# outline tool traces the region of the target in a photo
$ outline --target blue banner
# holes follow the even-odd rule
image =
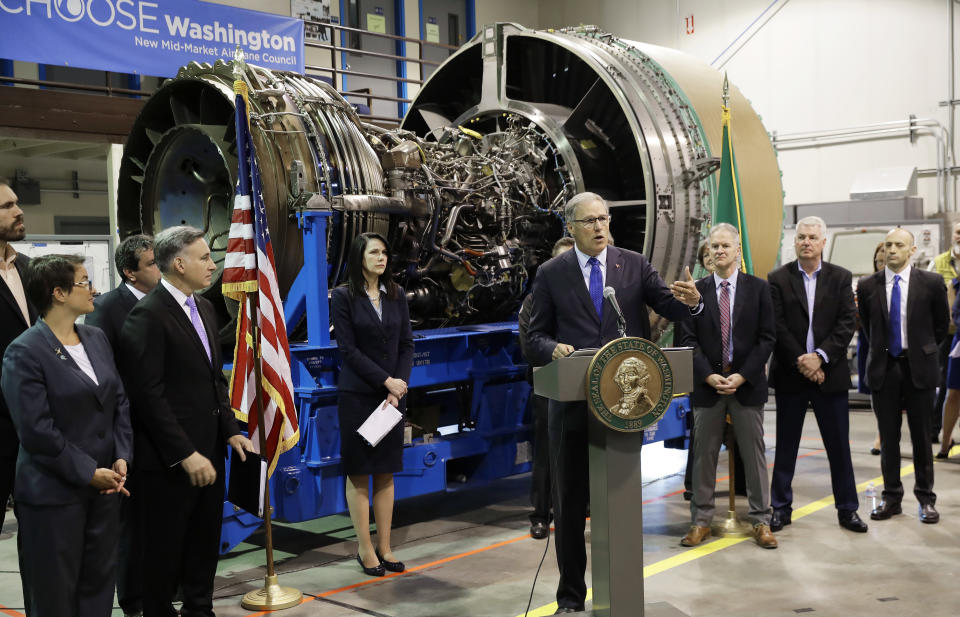
[[[297,19],[195,0],[159,0],[152,2],[141,0],[0,0],[0,57],[29,62],[164,77],[175,77],[178,68],[192,61],[213,63],[218,59],[231,60],[238,45],[245,51],[247,63],[304,73],[304,37],[303,22]]]

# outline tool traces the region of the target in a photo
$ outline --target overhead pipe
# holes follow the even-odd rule
[[[947,163],[953,159],[950,147],[952,133],[937,120],[928,118],[922,119],[911,118],[907,120],[882,122],[844,128],[783,134],[774,133],[771,138],[775,149],[780,150],[796,148],[827,146],[855,141],[901,135],[912,137],[926,135],[933,136],[937,141],[937,170],[938,212],[944,212],[956,210],[956,199],[952,200],[952,205],[947,203]]]

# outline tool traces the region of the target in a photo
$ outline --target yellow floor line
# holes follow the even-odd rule
[[[751,539],[752,538],[720,538],[644,567],[644,578],[647,578]],[[832,495],[793,510],[791,519],[797,519],[807,516],[834,504],[834,499]],[[542,617],[553,614],[558,608],[557,602],[553,602],[536,608],[527,613],[526,617]],[[858,493],[866,491],[871,483],[875,486],[879,501],[884,479],[880,476],[856,485]],[[909,464],[901,467],[901,478],[914,474],[914,464]],[[953,456],[960,454],[960,444],[952,448],[949,454]],[[590,601],[592,597],[592,588],[588,588],[586,601]],[[524,613],[516,617],[525,617]]]

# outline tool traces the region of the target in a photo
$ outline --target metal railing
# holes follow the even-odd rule
[[[330,66],[306,65],[305,69],[309,72],[322,74],[326,73],[333,77],[334,86],[339,88],[337,77],[343,78],[352,76],[403,84],[422,85],[424,80],[408,78],[395,74],[388,75],[355,71],[341,67],[347,64],[344,60],[344,54],[352,54],[414,64],[419,67],[419,73],[422,78],[425,66],[438,67],[442,62],[424,59],[424,48],[429,47],[448,50],[457,50],[457,46],[429,42],[424,40],[392,34],[376,33],[365,30],[337,24],[321,22],[304,22],[308,24],[330,29],[331,34],[329,43],[306,41],[304,47],[326,50],[329,54]],[[345,44],[346,37],[353,34],[372,37],[398,42],[411,43],[416,46],[416,55],[401,55],[378,52],[350,46]],[[413,99],[368,93],[353,93],[341,90],[345,98],[356,97],[402,103],[410,103]],[[361,114],[361,119],[376,121],[381,124],[399,125],[402,119],[399,113],[396,117]],[[340,45],[334,44],[335,32],[339,33]]]
[[[377,33],[332,23],[318,22],[304,22],[331,30],[330,43],[305,41],[304,47],[326,50],[329,54],[330,66],[307,64],[304,69],[311,74],[325,76],[329,75],[338,91],[345,77],[356,77],[419,86],[425,81],[395,74],[379,74],[340,68],[346,65],[344,54],[353,54],[418,65],[421,78],[425,66],[436,67],[442,63],[424,58],[424,48],[429,47],[448,50],[457,50],[457,46],[429,42],[421,39],[383,33]],[[0,87],[13,87],[32,86],[101,94],[105,96],[146,97],[151,94],[148,90],[114,87],[109,84],[101,85],[74,83],[0,75]],[[416,46],[416,55],[399,55],[373,51],[345,44],[346,37],[353,34],[364,37],[373,37],[398,42],[410,43]],[[406,104],[413,102],[411,98],[366,92],[339,91],[348,100],[360,98],[369,102],[375,100]],[[361,114],[362,119],[384,125],[398,126],[402,118],[398,110],[397,116]],[[334,31],[340,34],[340,45],[334,44]]]

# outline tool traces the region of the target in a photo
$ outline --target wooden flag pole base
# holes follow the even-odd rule
[[[245,594],[240,604],[243,608],[254,611],[267,610],[280,610],[289,608],[299,605],[302,601],[303,594],[297,589],[279,586],[277,575],[266,575],[263,588]]]

